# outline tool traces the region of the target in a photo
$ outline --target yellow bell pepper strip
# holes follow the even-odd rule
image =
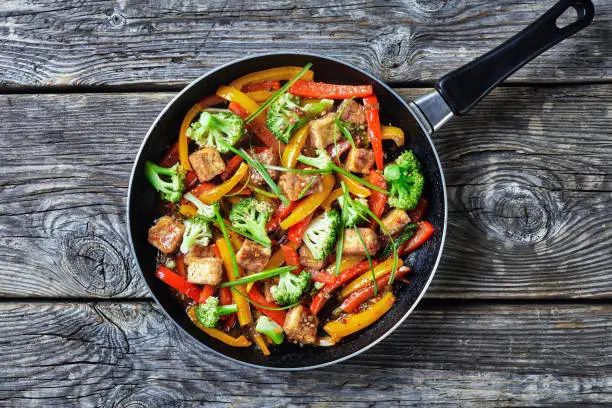
[[[233,347],[248,347],[252,344],[243,334],[237,338],[235,338],[227,334],[220,330],[213,328],[208,328],[204,326],[197,320],[195,308],[194,306],[190,306],[187,311],[188,316],[193,323],[200,329],[206,333],[210,336],[224,343]]]
[[[184,204],[179,207],[179,213],[184,216],[187,217],[192,217],[196,215],[197,213],[197,208],[194,206],[190,204]]]
[[[346,185],[346,186],[351,193],[358,197],[362,197],[363,198],[371,196],[371,190],[356,181],[345,176],[339,173],[339,177]]]
[[[333,275],[337,275],[351,267],[359,263],[363,260],[364,256],[360,255],[346,255],[342,257],[340,265],[339,272],[335,274],[335,265],[330,265],[326,270]]]
[[[260,349],[265,356],[266,356],[270,355],[270,351],[263,337],[260,333],[255,332],[253,335],[253,339],[256,344]]]
[[[282,67],[278,67],[255,72],[253,72],[238,78],[230,83],[230,86],[236,89],[242,89],[243,85],[254,83],[275,80],[289,80],[301,71],[303,67],[295,66],[286,66]],[[300,77],[305,80],[312,81],[314,77],[314,71],[308,70]]]
[[[275,92],[273,91],[263,90],[259,90],[257,91],[253,91],[245,93],[249,98],[256,102],[264,102],[271,97]]]
[[[226,86],[222,85],[217,89],[216,94],[221,97],[231,102],[234,102],[241,106],[246,112],[250,114],[256,111],[259,107],[259,105],[245,94],[238,89],[230,86]]]
[[[387,292],[380,300],[370,306],[362,312],[347,316],[337,321],[333,321],[326,324],[323,328],[333,339],[337,340],[361,330],[367,327],[382,317],[393,305],[395,301],[395,297],[391,292]]]
[[[309,126],[310,125],[306,124],[296,131],[292,137],[289,144],[286,147],[283,153],[282,158],[282,163],[284,167],[289,168],[294,168],[297,163],[297,159],[301,153],[301,151],[305,144],[309,133]]]
[[[280,222],[280,227],[286,230],[293,225],[295,225],[307,216],[315,211],[325,200],[331,192],[335,183],[335,177],[331,174],[327,174],[323,176],[322,185],[322,191],[312,194],[301,201],[287,218]]]
[[[343,191],[342,188],[338,188],[334,190],[333,190],[326,199],[321,206],[326,210],[332,209],[331,208],[331,206],[336,199],[343,195]]]
[[[386,140],[393,140],[397,146],[403,146],[405,142],[405,138],[403,130],[400,128],[392,126],[381,126],[381,139]]]
[[[218,185],[211,189],[203,193],[198,196],[199,200],[203,202],[208,205],[210,205],[218,201],[226,195],[230,191],[247,175],[249,167],[246,163],[241,163],[241,165],[233,176],[223,183]]]
[[[373,275],[376,279],[382,276],[391,272],[393,268],[394,258],[389,258],[376,266],[375,265],[373,273],[369,270],[358,277],[348,284],[341,290],[340,294],[342,298],[346,297],[356,290],[368,285],[372,283]],[[404,265],[402,259],[398,259],[397,268],[398,268]]]
[[[243,297],[232,292],[232,298],[237,307],[237,315],[240,326],[244,326],[252,322],[252,317],[249,302]],[[224,238],[220,238],[216,240],[216,244],[219,251],[225,267],[227,277],[229,281],[234,281],[235,279],[232,269],[232,262],[229,251],[228,245]],[[245,290],[244,286],[238,286],[237,288],[242,291]],[[242,275],[242,271],[239,267],[239,274]]]

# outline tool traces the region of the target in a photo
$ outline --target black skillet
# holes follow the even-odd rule
[[[452,116],[465,114],[497,85],[526,63],[552,46],[587,26],[593,20],[594,10],[591,0],[561,0],[535,22],[499,47],[443,77],[436,85],[436,90],[413,102],[407,103],[386,84],[360,69],[335,59],[312,54],[278,53],[253,56],[232,62],[213,70],[191,83],[168,104],[154,122],[143,142],[135,162],[130,181],[127,210],[128,230],[131,245],[144,279],[157,302],[178,327],[191,335],[211,351],[235,361],[257,367],[292,370],[320,367],[344,360],[368,349],[388,335],[407,318],[425,292],[432,279],[440,258],[445,237],[447,216],[447,203],[443,172],[430,135]],[[430,205],[427,218],[437,230],[431,240],[405,261],[413,268],[410,286],[399,284],[396,305],[382,318],[365,330],[342,340],[337,346],[328,348],[296,345],[288,343],[275,347],[271,355],[266,357],[256,348],[232,348],[206,335],[190,322],[182,305],[172,296],[169,288],[154,276],[156,255],[156,250],[147,243],[147,231],[156,217],[157,194],[142,175],[145,160],[157,161],[176,138],[183,117],[189,108],[204,96],[214,93],[217,87],[248,73],[278,66],[302,66],[312,62],[317,81],[347,84],[372,84],[381,106],[381,123],[402,127],[407,133],[406,145],[413,149],[423,165],[427,187],[424,194]],[[575,21],[561,28],[557,27],[557,18],[570,8],[575,9],[577,16]],[[393,156],[393,151],[387,151],[388,156]]]

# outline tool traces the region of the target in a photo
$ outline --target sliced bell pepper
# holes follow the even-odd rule
[[[195,216],[197,213],[197,208],[194,206],[190,204],[184,204],[179,207],[179,213],[184,216],[189,218]]]
[[[252,344],[243,334],[237,338],[235,338],[227,334],[220,330],[212,328],[208,328],[202,325],[198,320],[196,316],[196,311],[194,306],[188,308],[187,312],[188,316],[193,323],[200,329],[210,336],[228,345],[235,347],[248,347]]]
[[[179,254],[176,258],[176,273],[182,277],[182,278],[187,279],[187,273],[185,264],[184,260],[184,256],[183,254]]]
[[[398,252],[399,256],[405,255],[413,251],[419,247],[430,238],[433,234],[435,230],[431,223],[427,221],[420,221],[416,232],[414,236],[399,247]]]
[[[303,67],[293,66],[283,66],[250,73],[238,78],[230,83],[230,86],[237,89],[242,89],[245,85],[259,82],[279,80],[290,80],[301,71]],[[314,77],[314,71],[308,70],[301,76],[305,80],[312,80]]]
[[[281,245],[281,249],[283,253],[285,260],[285,264],[291,266],[295,266],[298,268],[292,271],[293,274],[298,275],[302,270],[302,265],[301,267],[299,256],[296,250],[297,245]]]
[[[172,166],[179,161],[178,148],[178,142],[175,142],[166,152],[158,164],[163,167],[170,167]]]
[[[281,85],[279,80],[267,80],[265,81],[245,84],[240,90],[245,93],[257,91],[274,91],[280,89]]]
[[[325,200],[332,190],[336,180],[332,174],[327,174],[323,176],[322,185],[322,191],[310,195],[300,202],[289,216],[280,223],[280,227],[285,230],[301,221],[307,216],[315,211]]]
[[[194,188],[194,187],[198,182],[197,174],[192,170],[191,171],[187,171],[184,182],[185,186],[185,189],[189,190],[190,189]]]
[[[387,199],[387,195],[379,192],[374,189],[368,200],[368,204],[371,211],[380,219],[384,211],[386,205]],[[376,171],[371,169],[369,180],[371,183],[383,189],[386,189],[386,183],[383,175]],[[373,228],[377,225],[376,221],[372,220],[371,225]]]
[[[341,310],[347,313],[352,313],[362,304],[373,296],[376,288],[371,284],[350,294],[343,302],[340,306]],[[391,274],[386,274],[376,280],[378,288],[382,288],[388,284],[391,276]],[[395,279],[404,277],[410,270],[408,267],[401,267],[396,271]]]
[[[213,295],[214,293],[215,287],[211,285],[204,285],[201,291],[200,296],[198,302],[199,303],[201,304],[206,303],[207,299]]]
[[[393,305],[395,301],[395,297],[391,292],[387,292],[380,300],[370,306],[362,312],[348,316],[337,321],[333,321],[326,324],[323,328],[331,337],[337,340],[361,330],[375,322],[383,316]]]
[[[287,207],[281,202],[277,209],[268,222],[265,229],[269,232],[275,231],[279,226],[280,222],[290,214],[297,204],[297,202],[291,202]]]
[[[327,272],[319,271],[311,271],[310,273],[313,281],[323,283],[327,285],[333,285],[337,282],[337,277]]]
[[[189,282],[178,274],[166,267],[161,264],[156,271],[155,275],[161,280],[165,283],[196,302],[199,301],[201,289],[197,286]]]
[[[267,126],[266,120],[264,116],[260,115],[251,122],[245,125],[266,145],[271,148],[276,153],[281,145],[281,144],[274,136]],[[249,112],[242,106],[236,102],[232,101],[228,106],[228,109],[245,120],[249,116]],[[253,103],[257,104],[253,100]]]
[[[356,290],[368,285],[370,283],[372,283],[372,274],[376,278],[380,277],[391,272],[393,268],[393,258],[389,258],[374,267],[374,272],[369,270],[358,277],[348,284],[341,290],[340,294],[342,298],[346,297]],[[397,268],[403,266],[403,260],[398,258]]]
[[[282,158],[282,163],[284,167],[289,168],[293,168],[297,165],[297,160],[307,140],[309,133],[309,125],[307,124],[300,128],[295,132],[291,138],[290,143],[286,147],[283,153]]]
[[[241,156],[235,155],[227,162],[225,169],[221,174],[220,177],[223,181],[227,180],[238,168],[241,163],[242,163],[244,159]]]
[[[237,315],[240,326],[244,326],[252,322],[252,317],[250,307],[248,300],[241,296],[232,292],[233,300],[237,307]],[[232,261],[230,256],[228,244],[224,238],[220,238],[216,240],[216,245],[221,255],[226,272],[227,277],[229,281],[234,281],[235,279],[233,271]],[[238,290],[243,291],[245,290],[244,285],[242,285],[237,287]],[[239,275],[242,275],[242,272],[239,268]]]
[[[231,289],[228,287],[219,288],[219,301],[221,305],[228,305],[233,304]],[[233,313],[220,316],[220,320],[223,324],[223,330],[227,332],[232,329],[235,324],[236,320],[236,313]],[[216,247],[216,245],[213,245],[213,251]]]
[[[368,128],[368,133],[374,155],[375,162],[378,170],[382,171],[384,167],[384,159],[381,135],[381,128],[379,114],[379,107],[377,98],[374,94],[363,99],[364,105],[366,108],[366,116]]]
[[[310,98],[344,99],[361,97],[365,97],[373,93],[373,89],[371,85],[340,85],[309,81],[303,78],[296,81],[289,89],[289,93],[299,96]]]
[[[403,130],[400,128],[392,126],[381,126],[381,140],[393,140],[398,147],[405,145],[405,138]]]
[[[210,190],[216,186],[212,183],[204,182],[193,188],[188,191],[194,195],[194,196],[198,196],[205,192]],[[191,203],[187,199],[183,197],[180,201],[180,204],[185,205],[183,204],[187,204]]]
[[[266,356],[270,355],[270,351],[263,337],[260,333],[256,332],[252,334],[253,338],[253,340],[255,343],[260,349],[265,356]]]
[[[264,268],[264,270],[274,269],[279,267],[283,265],[285,261],[284,253],[281,248],[279,249],[271,256],[268,262]]]
[[[258,103],[264,102],[274,95],[275,91],[259,90],[258,91],[254,91],[248,92],[245,94],[254,101]]]
[[[323,209],[327,210],[331,209],[331,207],[334,201],[338,198],[344,194],[342,188],[338,188],[334,190],[333,190],[326,199],[321,206]]]
[[[204,203],[209,205],[220,200],[222,198],[234,188],[244,177],[248,172],[249,166],[245,163],[241,163],[238,169],[234,175],[223,183],[199,195],[198,198]]]
[[[313,216],[314,212],[309,214],[304,218],[297,223],[293,225],[289,228],[287,237],[290,242],[298,246],[302,243],[302,239],[305,231],[309,226]]]
[[[358,197],[363,197],[361,198],[369,197],[372,193],[372,191],[366,187],[352,179],[349,178],[339,173],[339,178],[345,183],[349,191],[353,194]],[[378,193],[381,194],[383,193]]]
[[[416,207],[416,208],[408,212],[411,222],[417,222],[421,221],[427,209],[428,205],[428,201],[423,198],[424,197],[420,197],[420,198]]]
[[[265,297],[260,291],[256,285],[248,292],[248,296],[252,301],[257,303],[263,306],[273,308],[277,308],[280,306],[274,302],[268,302]],[[254,304],[253,306],[258,310],[269,317],[280,326],[282,327],[284,324],[286,313],[284,310],[272,310],[260,307]]]

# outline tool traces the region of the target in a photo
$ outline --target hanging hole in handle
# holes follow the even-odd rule
[[[579,11],[575,7],[571,6],[566,9],[556,20],[555,24],[558,29],[562,29],[578,21],[579,19]]]

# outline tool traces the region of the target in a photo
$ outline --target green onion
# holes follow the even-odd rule
[[[356,146],[353,138],[350,132],[347,128],[346,126],[346,122],[344,122],[338,119],[339,118],[334,118],[334,121],[337,127],[345,137],[350,143],[353,148],[356,148]]]
[[[225,282],[217,286],[224,287],[236,286],[245,284],[273,277],[281,274],[281,273],[293,270],[298,268],[295,266],[285,266],[281,267],[272,269],[249,275],[239,279],[232,281]]]
[[[250,180],[251,176],[249,172],[247,180],[244,184],[243,182],[242,188],[235,193],[231,194],[226,194],[226,197],[230,197],[238,195],[246,188],[247,188],[247,185]]]
[[[294,77],[285,84],[276,92],[261,105],[256,111],[252,113],[245,119],[245,123],[249,123],[262,113],[266,109],[277,99],[283,94],[301,77],[309,70],[313,63],[307,63]]]
[[[267,169],[287,172],[291,172],[303,174],[329,174],[333,171],[330,170],[312,169],[306,169],[288,168],[280,166],[270,165],[263,166]]]
[[[235,278],[239,277],[238,267],[234,250],[233,246],[229,238],[229,236],[225,227],[225,224],[220,213],[218,209],[215,209],[215,215],[217,219],[217,224],[222,233],[222,234],[227,245],[231,260],[232,264],[233,274]]]
[[[360,241],[365,250],[367,259],[371,270],[374,289],[374,295],[375,297],[378,293],[378,286],[372,261],[369,251],[357,226],[355,226],[355,230]]]
[[[267,197],[273,198],[277,198],[279,197],[275,194],[262,189],[258,188],[254,186],[250,186],[251,189],[257,193],[258,193]]]
[[[342,256],[342,252],[344,244],[344,239],[345,227],[342,214],[346,211],[346,208],[348,201],[344,199],[341,211],[342,211],[340,219],[339,232],[338,239],[336,243],[336,259],[334,275],[336,276],[339,275]],[[341,181],[341,186],[342,184],[344,190],[344,182]]]
[[[303,198],[306,193],[314,183],[317,179],[316,177],[312,177],[312,178],[309,183],[305,186],[299,194],[298,196],[298,200],[302,198]]]
[[[299,301],[293,304],[281,307],[269,307],[261,304],[250,299],[249,297],[239,290],[233,287],[232,286],[231,290],[244,298],[250,303],[254,305],[259,308],[269,310],[285,310],[293,307],[301,303]]]
[[[265,247],[270,248],[271,246],[271,242],[267,241],[265,241],[252,235],[241,230],[240,230],[232,225],[229,225],[225,224],[225,227],[230,230],[240,235],[241,235],[250,240],[258,243]]]
[[[335,171],[354,181],[367,187],[383,194],[390,194],[387,190],[381,188],[355,175],[343,168],[336,165],[336,164],[332,163],[332,166]]]

